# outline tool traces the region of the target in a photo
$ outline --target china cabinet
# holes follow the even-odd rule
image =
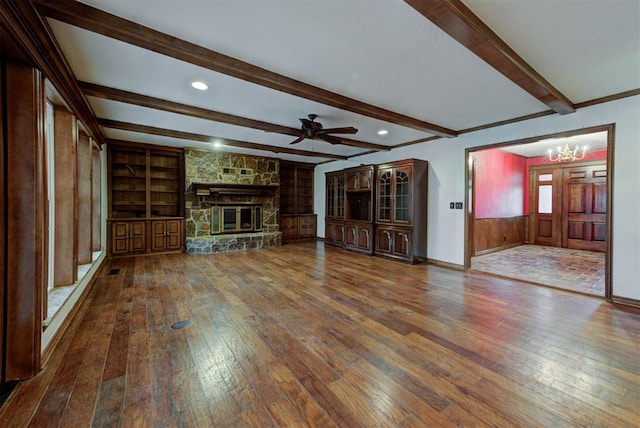
[[[411,263],[426,261],[427,255],[427,186],[428,162],[422,160],[410,159],[377,166],[376,183],[375,255],[393,258]]]
[[[325,226],[325,243],[331,245],[343,246],[345,239],[345,176],[342,170],[337,172],[330,172],[326,173],[325,190],[326,201]]]

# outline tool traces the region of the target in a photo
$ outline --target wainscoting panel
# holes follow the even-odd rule
[[[474,220],[474,255],[479,255],[523,244],[526,242],[526,231],[528,220],[528,216],[516,216],[518,217],[500,218],[494,218],[478,219]]]

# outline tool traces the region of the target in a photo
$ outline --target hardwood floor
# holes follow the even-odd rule
[[[112,260],[103,272],[120,267],[121,275],[99,277],[40,375],[18,385],[0,412],[0,427],[48,426],[195,426],[349,426],[566,426],[637,427],[640,422],[640,309],[613,305],[600,299],[427,265],[409,265],[351,253],[310,242],[262,250],[206,256],[175,254]],[[190,326],[173,330],[172,323],[189,319]]]

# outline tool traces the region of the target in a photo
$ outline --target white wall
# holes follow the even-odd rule
[[[352,159],[320,165],[315,170],[315,211],[318,215],[318,235],[324,238],[325,190],[325,172],[362,164],[373,164],[408,158],[426,159],[430,162],[428,198],[428,258],[460,265],[464,265],[464,217],[466,210],[449,210],[449,201],[465,201],[465,148],[481,146],[613,123],[616,125],[614,151],[612,248],[612,279],[613,295],[640,300],[640,96],[632,97],[581,109],[575,113],[562,116],[557,114],[466,134],[453,139],[442,139]]]

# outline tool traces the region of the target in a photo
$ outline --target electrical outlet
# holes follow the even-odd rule
[[[454,202],[450,202],[450,209],[454,209],[455,208],[455,204]]]
[[[463,209],[463,202],[456,202],[455,205],[455,209]]]

